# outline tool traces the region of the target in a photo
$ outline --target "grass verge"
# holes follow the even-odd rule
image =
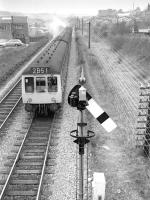
[[[20,67],[28,61],[29,61],[30,58],[37,53],[39,49],[43,47],[48,41],[48,39],[44,39],[40,41],[35,43],[30,43],[29,46],[25,46],[14,48],[5,48],[1,49],[0,54],[0,61],[1,59],[0,66],[0,85],[3,84],[4,84],[4,82],[8,80],[9,77],[19,70]]]

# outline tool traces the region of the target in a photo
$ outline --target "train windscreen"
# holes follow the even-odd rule
[[[48,92],[57,92],[57,77],[55,76],[51,76],[53,77],[48,77]]]
[[[39,92],[46,92],[46,78],[44,77],[36,77],[36,91]]]
[[[28,93],[33,93],[34,91],[34,78],[32,77],[26,77],[25,80],[25,92]]]

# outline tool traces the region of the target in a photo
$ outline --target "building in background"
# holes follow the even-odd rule
[[[99,10],[98,13],[97,17],[102,21],[104,22],[105,20],[105,23],[116,23],[117,21],[117,11],[112,9],[109,9],[105,10]]]
[[[12,16],[6,17],[0,17],[0,39],[19,39],[24,43],[29,43],[29,39],[28,26],[27,17],[25,16]]]
[[[12,22],[11,17],[0,17],[0,39],[11,39],[12,37],[12,33],[11,28],[12,30],[12,24],[11,26]]]
[[[109,18],[114,17],[115,17],[117,13],[117,11],[112,9],[108,9],[106,10],[99,10],[98,12],[98,16],[103,18],[107,17],[111,17]]]
[[[12,34],[13,38],[18,39],[19,39],[24,43],[29,43],[29,39],[28,26],[27,17],[25,16],[12,16]]]

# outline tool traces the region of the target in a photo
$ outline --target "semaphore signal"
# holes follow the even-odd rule
[[[68,99],[68,103],[73,107],[77,107],[78,110],[82,109],[82,110],[86,109],[93,115],[95,119],[99,120],[98,121],[107,132],[111,132],[113,130],[118,126],[116,124],[109,116],[98,104],[86,90],[87,89],[80,85],[77,85],[73,87],[69,94]],[[80,98],[79,92],[81,89],[81,94],[83,90],[86,95],[86,99],[84,101],[80,101],[81,96]]]
[[[110,132],[118,126],[116,124],[109,116],[97,103],[91,96],[87,91],[87,95],[88,105],[86,107],[87,109],[98,121],[107,132]]]

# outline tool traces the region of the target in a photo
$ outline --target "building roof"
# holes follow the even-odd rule
[[[13,23],[11,22],[16,23],[27,23],[27,16],[1,16],[0,19],[0,23]]]
[[[12,16],[12,19],[13,23],[27,23],[27,16]]]
[[[131,13],[129,12],[125,12],[123,13],[118,13],[117,15],[120,17],[129,17]]]
[[[10,17],[0,17],[0,23],[11,23],[12,22],[12,18]]]

